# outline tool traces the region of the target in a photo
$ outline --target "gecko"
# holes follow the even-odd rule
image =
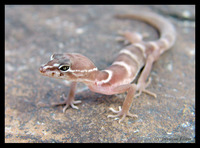
[[[158,96],[156,94],[146,89],[151,84],[151,77],[149,77],[150,72],[152,68],[153,63],[158,60],[161,54],[162,54],[173,46],[175,42],[176,38],[176,30],[172,23],[168,20],[162,16],[153,12],[143,12],[139,11],[131,14],[122,14],[116,15],[117,18],[124,19],[134,19],[138,20],[143,21],[157,29],[159,33],[159,39],[152,41],[143,41],[144,36],[140,33],[136,32],[126,31],[121,32],[120,34],[123,40],[128,42],[128,45],[121,50],[120,51],[112,64],[108,67],[103,70],[99,70],[90,59],[83,55],[78,53],[62,53],[54,54],[50,57],[50,61],[40,67],[39,70],[42,75],[55,78],[63,79],[71,82],[69,92],[67,97],[63,94],[64,101],[55,103],[52,103],[53,106],[64,105],[63,112],[70,106],[75,109],[78,109],[77,104],[81,103],[81,100],[75,100],[75,94],[77,82],[81,82],[86,84],[91,91],[102,94],[109,95],[124,93],[126,92],[127,94],[123,103],[122,108],[120,105],[118,110],[111,108],[108,109],[113,112],[113,115],[109,115],[106,117],[113,118],[119,118],[119,123],[123,121],[127,116],[136,118],[139,117],[135,114],[130,113],[130,108],[132,104],[134,97],[140,96],[143,92],[152,96],[156,98]],[[136,78],[140,71],[137,83],[133,82]]]

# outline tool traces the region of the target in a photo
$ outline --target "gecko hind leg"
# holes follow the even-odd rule
[[[136,93],[134,97],[137,97],[141,95],[142,93],[143,92],[154,97],[155,98],[157,98],[157,95],[154,93],[146,89],[150,84],[152,79],[151,80],[151,76],[146,83],[140,83],[137,85],[137,89],[139,92],[137,94]]]
[[[118,41],[123,41],[125,45],[130,44],[138,43],[142,41],[143,39],[143,37],[149,36],[146,34],[142,34],[137,32],[123,31],[118,31],[118,33],[120,36],[115,39]]]
[[[139,91],[139,93],[135,95],[135,97],[140,96],[142,92],[146,93],[156,98],[157,96],[156,94],[145,89],[149,86],[149,85],[151,82],[151,78],[149,78],[147,82],[144,81],[146,81],[148,76],[150,72],[154,61],[156,61],[160,55],[160,54],[159,50],[155,50],[150,54],[148,55],[145,66],[138,80],[137,87],[137,91]]]

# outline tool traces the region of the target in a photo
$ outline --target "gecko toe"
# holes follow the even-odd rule
[[[81,100],[77,100],[72,102],[74,103],[72,104],[78,104],[83,102]]]
[[[70,103],[71,107],[78,110],[79,108],[72,103],[71,104]]]
[[[64,105],[66,104],[66,101],[61,101],[63,102],[55,102],[51,103],[51,106],[55,106]]]
[[[136,97],[137,97],[141,95],[142,93],[143,92],[154,97],[155,98],[157,98],[157,95],[154,93],[148,90],[144,89],[140,89],[139,91],[140,92],[133,96]]]
[[[110,110],[114,113],[119,113],[121,110],[121,106],[119,106],[119,111],[116,110],[112,108],[109,108],[109,110]]]
[[[130,113],[129,111],[127,115],[128,116],[129,116],[133,118],[138,118],[138,115]]]
[[[154,97],[155,98],[157,98],[157,95],[154,93],[146,89],[150,84],[152,79],[150,78],[152,77],[150,77],[147,82],[141,82],[137,84],[137,89],[139,92],[133,97],[137,97],[141,95],[142,93],[143,92]]]
[[[121,117],[121,119],[119,119],[119,123],[121,123],[125,118],[127,116],[135,118],[139,117],[135,114],[131,114],[128,110],[128,112],[124,112],[121,108],[121,106],[119,106],[119,111],[114,110],[116,109],[110,108],[109,109],[114,113],[118,113],[115,115],[109,115],[106,117],[111,118]]]
[[[126,115],[125,113],[120,120],[119,118],[119,123],[120,123],[125,119]]]
[[[67,109],[69,106],[70,105],[66,104],[63,109],[63,113],[65,113]]]

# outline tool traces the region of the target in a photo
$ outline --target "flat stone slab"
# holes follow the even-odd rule
[[[35,142],[40,143],[112,143],[152,143],[156,142],[165,143],[195,143],[195,16],[195,6],[172,6],[142,6],[110,5],[102,6],[98,5],[54,6],[37,5],[33,6],[24,5],[20,6],[8,5],[5,8],[5,143]],[[63,81],[42,76],[39,72],[39,66],[48,61],[52,53],[75,52],[80,53],[90,58],[96,65],[99,69],[103,69],[111,64],[119,51],[125,46],[121,43],[117,43],[115,39],[119,30],[127,30],[150,34],[145,40],[156,40],[159,36],[155,29],[146,23],[136,20],[122,20],[114,18],[113,15],[118,14],[130,14],[135,9],[142,11],[151,10],[162,15],[171,21],[175,26],[177,30],[177,40],[172,49],[163,54],[158,61],[154,64],[150,76],[153,80],[148,89],[157,94],[157,99],[143,93],[140,97],[134,99],[130,112],[138,115],[138,119],[130,118],[126,118],[120,125],[117,118],[106,118],[111,112],[108,107],[118,108],[124,101],[125,94],[108,96],[92,92],[86,88],[84,84],[79,84],[78,86],[76,98],[83,101],[78,105],[79,110],[69,108],[64,114],[62,111],[62,106],[56,107],[50,107],[50,103],[62,100],[62,94],[68,95],[69,87]]]

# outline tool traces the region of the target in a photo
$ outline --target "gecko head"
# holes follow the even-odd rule
[[[65,53],[63,54],[54,54],[50,57],[50,61],[43,65],[39,68],[40,73],[45,76],[63,79],[71,81],[83,81],[87,79],[93,72],[97,71],[97,69],[93,62],[86,57],[80,54],[76,53]]]

